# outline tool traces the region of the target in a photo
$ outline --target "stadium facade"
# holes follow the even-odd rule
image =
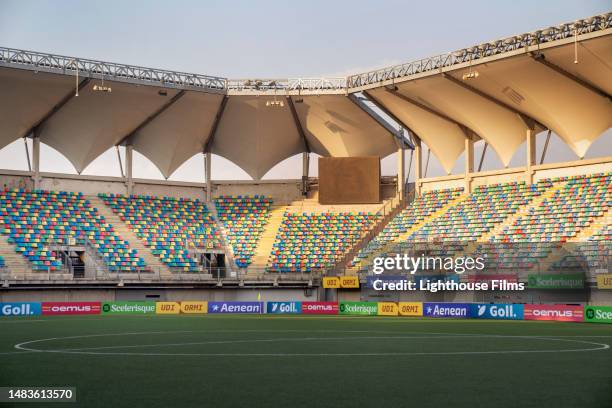
[[[82,300],[165,300],[250,301],[263,297],[267,300],[372,300],[436,302],[490,302],[503,295],[506,303],[575,303],[612,304],[605,278],[610,274],[612,152],[603,152],[599,159],[583,159],[590,146],[612,126],[612,87],[611,82],[612,13],[479,45],[439,56],[344,78],[239,80],[159,70],[0,47],[0,149],[21,138],[32,138],[33,151],[27,155],[29,171],[0,170],[4,190],[0,196],[0,301]],[[477,253],[489,254],[488,275],[461,274],[462,281],[491,279],[491,275],[510,281],[527,283],[528,290],[497,293],[458,292],[378,294],[369,287],[374,259],[401,252],[437,254],[448,257]],[[308,177],[310,153],[336,158],[398,155],[397,177],[380,179],[381,203],[319,204],[319,179]],[[135,179],[132,175],[133,150],[151,160],[166,178],[195,154],[204,155],[203,183]],[[125,160],[118,154],[123,177],[85,176],[80,173],[101,154],[114,147],[125,149]],[[577,161],[545,164],[546,147],[539,158],[536,154],[537,135],[550,139],[552,131],[576,154]],[[253,181],[218,182],[211,180],[211,154],[227,158],[251,175]],[[74,165],[77,175],[40,172],[40,143],[54,147]],[[303,155],[301,180],[260,180],[273,166],[298,153]],[[473,145],[482,140],[499,158],[505,169],[480,172]],[[426,144],[448,174],[441,177],[426,177],[427,160],[421,152]],[[522,167],[507,168],[512,158],[523,143],[527,149]],[[464,172],[451,174],[460,156],[464,156]],[[406,167],[415,173],[415,185],[405,183]],[[582,274],[581,284],[571,285],[571,274]],[[406,149],[412,151],[410,164],[405,163]]]

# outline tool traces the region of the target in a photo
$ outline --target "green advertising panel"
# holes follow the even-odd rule
[[[378,315],[378,303],[374,302],[339,302],[339,314],[344,315]]]
[[[584,318],[585,322],[601,323],[605,323],[612,324],[612,306],[586,306],[585,311]]]
[[[528,277],[528,287],[532,289],[583,289],[585,278],[583,273],[579,273],[575,274],[530,274]]]
[[[102,304],[102,314],[155,314],[156,307],[154,302],[140,301],[142,302],[134,301],[130,301],[126,302],[106,302]]]

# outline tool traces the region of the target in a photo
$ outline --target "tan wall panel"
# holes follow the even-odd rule
[[[380,203],[380,158],[375,156],[368,157],[333,158],[319,157],[319,202],[322,204],[335,204]]]

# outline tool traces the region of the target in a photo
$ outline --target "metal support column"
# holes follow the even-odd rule
[[[467,195],[471,193],[471,174],[474,170],[474,142],[470,136],[466,136],[465,139],[465,182],[464,191]]]
[[[309,165],[310,157],[309,152],[303,152],[302,155],[302,194],[303,196],[307,196],[308,192],[308,187]]]
[[[414,140],[415,144],[415,148],[414,152],[415,156],[415,192],[416,196],[421,196],[421,183],[420,181],[422,177],[422,144],[419,138],[415,137]]]
[[[33,166],[33,173],[34,189],[41,189],[40,162],[40,138],[35,130],[33,140],[32,158]]]
[[[405,195],[405,150],[403,146],[399,146],[397,152],[397,193],[401,200]]]
[[[533,128],[529,129],[529,127],[526,132],[526,169],[525,180],[527,184],[533,184],[533,174],[534,172],[532,168],[536,163],[536,141],[535,132]]]
[[[126,184],[127,195],[130,196],[133,194],[134,187],[133,176],[133,145],[125,145],[125,160]]]
[[[211,169],[212,171],[211,160],[212,156],[211,152],[205,152],[204,155],[205,178],[206,198],[206,202],[211,202],[212,200],[213,194],[211,178]]]

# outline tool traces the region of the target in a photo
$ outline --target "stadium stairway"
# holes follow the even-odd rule
[[[361,268],[367,267],[372,264],[375,257],[389,252],[394,245],[408,240],[410,236],[421,228],[426,224],[434,219],[444,215],[448,210],[462,202],[469,196],[465,194],[460,194],[459,196],[449,201],[439,209],[429,215],[419,222],[416,223],[407,230],[401,234],[395,239],[386,243],[379,251],[371,254],[360,262]]]
[[[393,200],[389,202],[391,208],[387,213],[386,210],[384,216],[369,230],[364,233],[361,238],[343,257],[337,264],[336,268],[340,271],[346,269],[357,255],[377,234],[381,233],[388,223],[402,211],[411,202],[397,200],[398,201]]]
[[[503,232],[505,228],[510,227],[519,218],[527,214],[531,211],[536,208],[545,200],[549,199],[560,189],[566,184],[564,182],[560,182],[551,187],[542,194],[534,197],[532,201],[522,207],[515,213],[510,215],[503,221],[499,223],[489,231],[480,236],[476,241],[476,243],[482,243],[489,242],[491,238],[492,238]]]
[[[256,274],[267,266],[276,237],[279,229],[282,224],[284,216],[288,206],[277,206],[273,205],[270,211],[270,215],[267,223],[265,226],[263,231],[260,236],[252,262],[247,271],[247,274],[251,275]]]
[[[17,274],[21,273],[28,274],[33,272],[30,264],[24,256],[17,252],[17,249],[15,245],[8,242],[7,237],[3,235],[0,235],[0,255],[4,260],[5,265],[8,270],[12,272],[12,274]]]
[[[228,233],[223,224],[219,221],[219,217],[216,206],[212,203],[207,202],[206,205],[208,209],[212,215],[216,226],[220,233],[220,239],[226,258],[231,270],[239,270],[235,260],[232,245],[229,244]]]
[[[127,226],[98,196],[93,195],[86,197],[91,203],[105,219],[107,223],[111,224],[118,235],[129,242],[131,248],[136,249],[147,265],[154,271],[159,271],[160,278],[171,277],[172,273],[168,267],[161,262],[159,258],[154,255],[151,251]]]

